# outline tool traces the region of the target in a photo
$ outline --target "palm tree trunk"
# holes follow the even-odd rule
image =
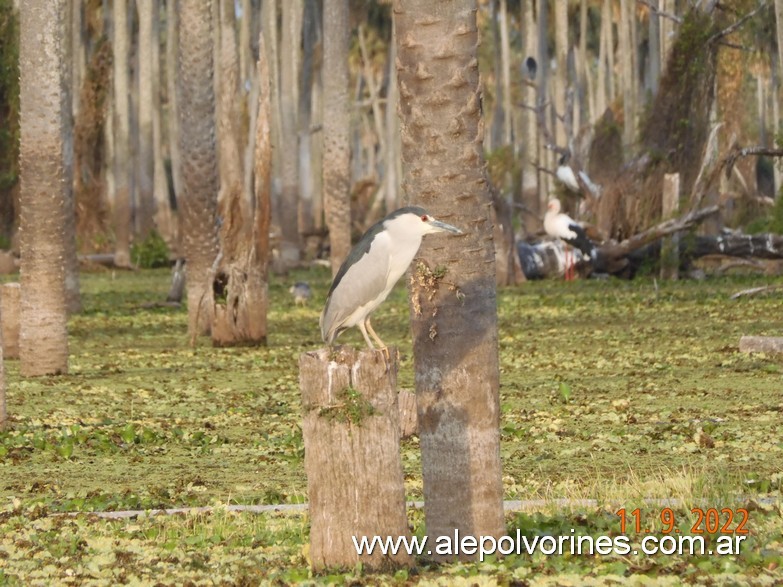
[[[66,24],[69,14],[67,0],[30,0],[20,5],[20,72],[21,136],[20,151],[21,173],[20,216],[21,282],[24,293],[21,308],[20,353],[20,371],[23,377],[67,372],[68,364],[66,285],[66,257],[69,246],[67,240],[75,238],[66,215],[73,211],[67,202],[72,199],[72,137],[70,121],[71,106],[66,63],[68,38]]]
[[[350,180],[350,100],[348,94],[349,0],[325,0],[323,20],[324,25],[323,104],[329,106],[329,113],[324,115],[323,126],[323,182],[325,215],[330,237],[332,272],[334,276],[351,249]]]
[[[319,35],[316,4],[314,0],[305,0],[302,18],[302,63],[299,82],[298,126],[297,130],[299,139],[297,163],[299,167],[298,171],[299,193],[299,227],[301,235],[311,235],[314,230],[313,205],[314,195],[312,148],[313,138],[310,130],[312,121],[312,101],[314,78],[314,66],[315,48]]]
[[[397,113],[399,101],[399,94],[397,85],[396,54],[396,45],[392,42],[389,51],[387,63],[388,73],[388,78],[385,115],[386,147],[384,167],[385,205],[387,214],[400,207],[401,193],[400,179],[402,174],[401,169],[400,122]],[[394,38],[394,22],[392,22],[392,38]]]
[[[152,0],[154,17],[152,35],[153,40],[152,53],[152,98],[153,162],[154,223],[160,235],[168,245],[170,254],[177,255],[177,246],[175,221],[169,197],[169,184],[166,172],[163,154],[163,136],[161,106],[161,62],[160,39],[160,5],[159,0]]]
[[[179,99],[177,95],[178,63],[178,33],[179,29],[178,0],[166,0],[166,69],[167,91],[167,104],[168,114],[167,119],[168,141],[172,181],[175,195],[178,203],[183,190],[182,187],[179,122]],[[181,236],[178,225],[176,238],[179,243]]]
[[[213,56],[212,9],[210,0],[179,0],[179,114],[181,163],[183,188],[180,211],[183,250],[187,264],[189,333],[192,341],[200,333],[205,332],[211,323],[212,293],[209,275],[218,250],[215,220],[218,181],[215,139],[215,100],[213,82]]]
[[[477,58],[478,34],[476,19],[477,0],[455,0],[445,5],[441,0],[395,0],[393,12],[396,21],[404,183],[409,198],[427,208],[434,215],[463,228],[467,234],[461,237],[432,236],[425,240],[411,275],[411,302],[419,429],[422,454],[426,523],[429,535],[453,535],[456,529],[462,534],[499,536],[504,529],[499,438],[499,376],[494,252],[489,192],[482,147],[483,126]]]
[[[113,38],[114,58],[113,62],[114,82],[114,137],[113,160],[115,187],[114,215],[115,246],[115,264],[119,266],[130,266],[131,208],[130,97],[130,88],[128,63],[129,49],[127,4],[126,0],[113,0],[113,23],[114,27]]]
[[[648,30],[649,30],[649,51],[649,85],[648,89],[653,96],[657,93],[661,74],[660,22],[660,18],[657,12],[651,10],[649,16]]]
[[[635,80],[632,57],[633,48],[631,30],[631,17],[629,2],[632,0],[621,0],[619,31],[619,48],[621,68],[621,84],[623,100],[624,123],[623,142],[626,148],[631,146],[634,140],[635,130]]]
[[[154,206],[154,167],[153,112],[155,96],[153,94],[154,85],[153,80],[153,44],[159,41],[153,37],[153,20],[157,20],[158,16],[154,11],[158,3],[153,0],[136,0],[139,22],[138,49],[139,74],[138,103],[138,118],[139,150],[137,158],[138,203],[136,207],[136,223],[139,238],[144,240],[153,228]]]
[[[539,131],[534,109],[537,103],[537,94],[536,83],[541,83],[536,79],[530,79],[532,73],[528,72],[523,81],[523,102],[526,107],[520,113],[523,119],[522,136],[522,189],[521,200],[527,211],[523,218],[526,234],[535,234],[541,227],[540,218],[540,200],[538,192],[539,179],[537,171]],[[537,25],[534,13],[535,0],[522,0],[520,17],[523,34],[524,49],[523,58],[536,58],[538,51]]]
[[[569,83],[567,67],[569,43],[568,2],[554,2],[555,57],[557,66],[554,78],[554,107],[559,116],[566,117],[566,94]],[[568,146],[568,137],[564,125],[554,120],[555,138],[558,145],[564,147]]]
[[[280,110],[282,129],[280,144],[282,158],[281,179],[282,189],[280,205],[280,215],[282,240],[281,245],[281,256],[286,265],[295,265],[299,260],[301,248],[299,232],[298,212],[299,204],[299,182],[297,118],[297,95],[299,52],[301,36],[301,11],[298,7],[299,3],[287,1],[282,4],[282,26],[280,60]]]

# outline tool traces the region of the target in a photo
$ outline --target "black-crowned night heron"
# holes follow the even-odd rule
[[[371,327],[369,316],[387,297],[395,284],[406,271],[418,251],[423,235],[440,232],[463,234],[458,228],[436,220],[420,207],[404,207],[393,212],[371,227],[353,248],[334,278],[320,321],[323,340],[331,346],[342,331],[358,325],[370,349],[374,349],[369,333],[381,348],[387,347]]]
[[[566,214],[561,212],[561,204],[558,199],[554,198],[549,200],[546,212],[544,218],[544,228],[546,233],[551,236],[563,240],[566,244],[565,274],[567,280],[574,276],[570,273],[572,267],[569,263],[568,245],[576,247],[586,255],[592,258],[595,256],[595,246],[587,236],[584,229],[581,225]]]

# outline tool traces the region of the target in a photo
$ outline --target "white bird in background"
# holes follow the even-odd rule
[[[570,190],[576,192],[580,192],[580,186],[574,171],[568,163],[570,157],[570,153],[565,153],[560,158],[558,162],[558,167],[556,171],[556,177]]]
[[[569,252],[569,245],[577,248],[584,254],[594,259],[596,254],[595,247],[586,234],[582,226],[566,214],[561,212],[561,204],[558,199],[554,198],[549,201],[544,219],[544,228],[546,233],[565,242],[565,280],[572,280],[574,276],[574,263]]]

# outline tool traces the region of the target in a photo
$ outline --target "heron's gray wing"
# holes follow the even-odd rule
[[[385,233],[377,233],[369,243],[361,242],[356,245],[338,273],[321,317],[321,325],[322,335],[325,341],[331,341],[344,326],[345,321],[360,307],[377,299],[387,288],[387,281],[389,272],[390,244],[388,237]]]

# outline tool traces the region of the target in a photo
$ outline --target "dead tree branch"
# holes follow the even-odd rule
[[[710,37],[707,42],[709,44],[721,40],[740,28],[742,26],[750,19],[763,9],[767,7],[767,2],[763,2],[754,10],[742,17],[726,28]]]
[[[619,243],[602,246],[600,252],[606,256],[615,258],[627,256],[631,252],[671,234],[688,229],[701,222],[708,217],[718,212],[719,206],[714,205],[692,211],[681,217],[665,221],[647,229]]]

